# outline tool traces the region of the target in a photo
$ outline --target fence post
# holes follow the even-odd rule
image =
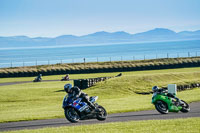
[[[121,55],[121,60],[122,62],[123,58]]]
[[[156,59],[158,59],[158,55],[156,53]]]
[[[23,68],[25,65],[23,60],[23,62]]]
[[[169,58],[169,54],[167,52],[167,58]]]
[[[177,58],[179,58],[179,53],[177,53]]]
[[[190,57],[190,52],[188,52],[188,57]]]
[[[144,56],[144,61],[146,58],[144,54]]]
[[[48,65],[50,65],[50,62],[48,58]]]
[[[61,60],[61,65],[62,63],[62,58]]]
[[[83,57],[84,63],[85,64],[86,63],[86,59],[84,58]]]
[[[36,60],[36,67],[37,65],[37,58]]]
[[[97,64],[98,62],[98,56],[97,58]]]
[[[12,60],[11,62],[11,69],[12,67]]]
[[[133,56],[133,60],[135,60],[135,56]]]

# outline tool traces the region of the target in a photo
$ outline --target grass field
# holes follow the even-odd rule
[[[171,132],[178,133],[199,133],[200,131],[200,118],[188,118],[187,119],[183,119],[163,120],[154,120],[140,121],[120,122],[102,124],[86,125],[68,127],[48,128],[39,129],[31,130],[22,130],[18,131],[4,132],[7,133],[19,133],[17,132],[24,133],[67,133],[65,132],[72,133],[79,133],[77,132],[84,133],[173,133]]]
[[[181,84],[185,84],[195,82],[200,82],[200,68],[186,68],[184,69],[175,69],[147,71],[129,72],[125,72],[122,77],[114,78],[107,80],[108,81],[98,83],[94,86],[84,91],[90,95],[98,95],[99,99],[98,103],[102,105],[106,108],[109,113],[113,113],[154,109],[154,107],[151,103],[151,95],[139,95],[134,92],[151,91],[151,87],[155,85],[161,86],[165,86],[172,83]],[[0,122],[20,121],[25,120],[45,119],[54,118],[59,118],[64,117],[62,106],[62,100],[65,94],[62,90],[65,83],[72,83],[72,81],[66,82],[56,81],[58,82],[50,82],[30,83],[14,85],[4,86],[0,86]],[[200,89],[196,87],[196,89],[184,91],[178,93],[178,97],[188,102],[200,101]],[[92,74],[70,75],[71,78],[86,78],[97,77],[112,76],[118,73],[107,73],[103,74],[99,73],[100,74]],[[57,76],[53,76],[43,77],[46,79],[56,79],[62,75]],[[24,78],[17,79],[23,81]],[[5,82],[10,78],[6,78]]]
[[[101,73],[85,74],[72,74],[70,75],[70,79],[84,79],[89,78],[104,77],[108,77],[117,76],[115,75],[119,74],[119,72],[117,73]],[[33,81],[35,77],[19,77],[17,78],[1,78],[0,83],[13,82],[29,81]],[[42,79],[45,80],[62,80],[60,79],[66,75],[53,75],[51,76],[42,76]]]
[[[128,75],[132,76],[137,75],[144,75],[161,74],[173,74],[173,70],[175,70],[174,73],[183,73],[192,72],[196,73],[200,72],[200,67],[196,67],[192,68],[188,68],[174,69],[157,70],[138,71],[127,72],[123,72],[123,75]],[[70,74],[70,79],[83,79],[88,78],[105,77],[110,77],[115,76],[120,73],[118,72],[115,72],[111,73],[100,73],[84,74]],[[0,83],[10,82],[14,82],[29,81],[34,81],[32,80],[36,77],[19,77],[17,78],[0,78]],[[51,76],[43,76],[43,80],[60,80],[64,75],[53,75]]]

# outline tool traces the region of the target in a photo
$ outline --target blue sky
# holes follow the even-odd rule
[[[159,27],[172,29],[177,32],[187,30],[200,30],[200,0],[0,0],[0,36],[6,36],[25,35],[31,37],[43,36],[44,37],[56,37],[56,36],[69,34],[76,35],[83,35],[88,34],[99,31],[106,31],[110,32],[121,31],[125,31],[131,33],[136,33],[146,31],[155,28]]]

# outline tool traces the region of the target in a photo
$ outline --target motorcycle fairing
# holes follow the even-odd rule
[[[154,95],[153,95],[152,99],[152,103],[155,104],[158,100],[162,100],[164,102],[168,105],[169,112],[179,112],[179,110],[183,107],[179,106],[175,106],[173,103],[172,105],[173,101],[172,103],[172,98],[169,98],[169,97],[165,95],[156,94]]]

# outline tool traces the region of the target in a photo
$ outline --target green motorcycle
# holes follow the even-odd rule
[[[188,104],[184,101],[179,99],[174,95],[170,93],[168,93],[166,89],[159,89],[157,88],[159,87],[155,86],[151,89],[153,90],[152,103],[153,104],[155,105],[156,110],[162,114],[167,114],[169,112],[177,112],[182,111],[180,112],[186,113],[190,111],[190,108]]]

